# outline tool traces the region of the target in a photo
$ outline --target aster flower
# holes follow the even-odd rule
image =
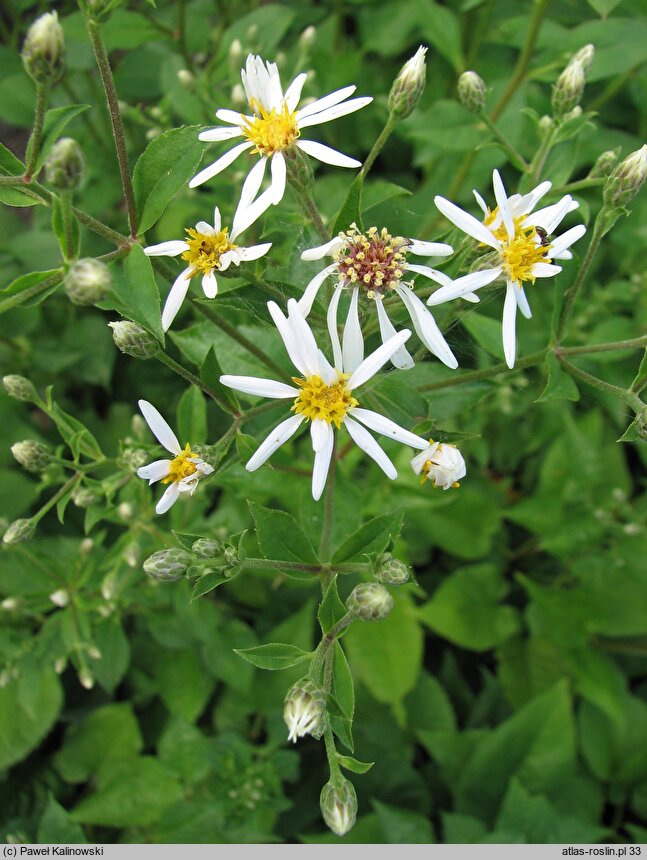
[[[426,441],[378,413],[361,407],[355,395],[356,389],[373,377],[410,336],[410,330],[397,332],[363,361],[357,349],[349,349],[343,354],[336,331],[333,336],[334,368],[317,346],[313,333],[294,300],[289,299],[287,318],[273,301],[268,303],[268,309],[278,329],[289,356],[300,376],[294,378],[295,386],[264,378],[225,375],[220,378],[221,383],[244,393],[293,401],[290,411],[294,414],[280,423],[263,442],[245,466],[249,472],[256,470],[282,445],[294,435],[304,421],[309,421],[314,455],[312,494],[316,501],[322,496],[334,447],[334,427],[339,430],[344,426],[355,443],[376,462],[391,480],[397,477],[395,466],[365,427],[415,448],[427,448]]]
[[[461,297],[466,298],[475,291],[501,277],[505,278],[507,286],[503,315],[502,335],[505,359],[510,369],[514,366],[516,354],[516,312],[518,307],[524,317],[530,318],[532,314],[524,290],[525,283],[534,284],[535,279],[551,277],[561,272],[561,267],[553,264],[553,259],[571,259],[570,246],[584,235],[586,228],[581,223],[555,238],[551,235],[568,213],[579,207],[569,194],[554,204],[533,212],[535,206],[551,187],[550,181],[543,182],[527,194],[508,197],[498,171],[493,171],[493,185],[497,206],[492,212],[475,190],[475,196],[485,218],[482,222],[444,198],[437,196],[434,201],[439,210],[455,225],[482,244],[494,250],[491,266],[464,276],[436,291],[427,301],[430,306]]]
[[[402,280],[407,273],[420,274],[442,285],[452,285],[451,279],[435,268],[406,261],[409,254],[424,257],[450,255],[454,251],[450,245],[393,236],[383,227],[379,233],[375,226],[362,233],[353,223],[347,233],[341,233],[326,244],[304,251],[301,256],[303,260],[317,260],[329,255],[334,260],[311,280],[298,304],[305,317],[309,314],[319,289],[329,276],[337,277],[337,286],[329,306],[328,323],[331,331],[337,327],[337,315],[342,289],[348,289],[352,295],[343,337],[344,345],[349,337],[363,358],[363,343],[358,313],[359,296],[374,301],[383,344],[396,333],[383,304],[385,298],[396,295],[402,300],[410,316],[415,332],[427,348],[449,367],[456,368],[458,363],[431,314],[406,282]],[[412,368],[415,362],[403,345],[391,358],[391,362],[400,369]]]
[[[139,400],[138,405],[150,429],[161,445],[174,455],[173,460],[165,459],[158,460],[136,470],[138,476],[149,481],[149,485],[158,481],[169,485],[156,505],[156,512],[163,515],[175,502],[181,493],[188,492],[193,495],[201,477],[209,475],[213,472],[213,468],[192,451],[188,442],[183,450],[178,440],[171,428],[155,407],[145,400]]]
[[[218,290],[218,284],[214,271],[224,271],[231,265],[239,265],[243,262],[256,260],[266,254],[271,246],[271,242],[249,247],[237,246],[233,241],[264,211],[257,206],[247,207],[243,213],[240,206],[234,216],[231,235],[227,226],[223,228],[219,208],[215,207],[213,227],[204,221],[198,222],[194,228],[186,228],[187,240],[171,240],[143,248],[147,256],[180,256],[189,264],[177,277],[168,294],[162,313],[162,328],[166,332],[176,316],[187,293],[191,280],[200,274],[203,291],[207,298],[214,298]]]
[[[260,157],[248,175],[242,190],[241,205],[248,205],[255,200],[261,187],[268,161],[271,165],[271,185],[258,199],[266,209],[271,204],[278,204],[284,195],[286,183],[286,164],[284,153],[293,146],[316,159],[330,165],[350,168],[359,167],[362,163],[318,142],[301,139],[301,133],[306,128],[324,123],[361,109],[372,101],[371,97],[349,99],[356,89],[353,85],[337,90],[301,108],[297,108],[307,75],[301,72],[283,92],[277,64],[263,61],[261,57],[250,54],[241,73],[242,82],[251,112],[249,116],[226,108],[216,111],[216,118],[229,125],[204,131],[198,137],[205,141],[222,141],[243,137],[244,141],[235,146],[209,166],[198,173],[189,183],[190,187],[199,186],[226,168],[246,150]]]
[[[452,444],[436,442],[430,439],[430,445],[411,460],[411,465],[415,473],[422,476],[422,481],[430,480],[434,487],[442,487],[443,490],[458,487],[460,479],[466,475],[466,467],[465,462],[459,450]]]

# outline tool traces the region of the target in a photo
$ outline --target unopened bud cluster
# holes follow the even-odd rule
[[[603,152],[596,160],[588,175],[588,178],[602,178],[606,177],[610,174],[617,163],[620,151],[620,147],[615,149]]]
[[[91,306],[105,299],[110,291],[112,276],[106,265],[100,261],[92,258],[84,258],[73,264],[66,275],[64,283],[65,292],[72,303],[79,306]]]
[[[415,55],[405,63],[394,81],[389,95],[388,104],[389,110],[392,116],[397,119],[403,119],[409,116],[417,106],[423,93],[426,81],[426,73],[425,56],[427,51],[426,47],[420,46]]]
[[[143,569],[150,576],[161,581],[172,581],[188,576],[203,575],[213,570],[222,570],[226,577],[227,569],[235,567],[240,561],[237,550],[232,546],[227,546],[216,540],[209,538],[198,538],[192,545],[190,551],[180,548],[170,548],[156,552],[143,562]]]
[[[201,538],[192,543],[192,553],[199,558],[205,559],[212,558],[222,555],[223,551],[223,546],[219,541],[209,538]]]
[[[385,587],[378,582],[362,583],[355,587],[348,598],[346,604],[347,610],[361,620],[368,621],[380,620],[388,616],[392,609],[394,603],[393,599]]]
[[[343,836],[352,828],[355,822],[358,808],[357,799],[354,787],[350,781],[340,776],[330,781],[323,787],[320,797],[320,806],[323,818],[330,830],[338,836]]]
[[[135,358],[144,360],[153,357],[159,350],[159,344],[155,338],[138,324],[127,320],[108,323],[113,331],[113,339],[115,344],[121,352]]]
[[[604,202],[609,207],[625,207],[635,198],[647,177],[647,145],[643,145],[640,149],[627,156],[613,171],[608,178],[604,190]]]
[[[375,573],[375,577],[379,582],[392,585],[399,585],[404,584],[410,580],[410,571],[408,566],[403,562],[395,558],[389,553],[385,553],[380,559]]]
[[[458,98],[462,105],[472,112],[477,114],[483,111],[485,107],[486,95],[486,85],[482,78],[474,71],[466,71],[459,77],[457,86]]]
[[[22,50],[22,58],[25,69],[32,79],[38,83],[54,83],[62,77],[65,69],[65,44],[63,30],[58,20],[56,11],[41,15],[29,28]]]
[[[40,442],[33,440],[25,440],[20,442],[16,442],[11,448],[12,453],[17,462],[27,470],[31,472],[37,473],[42,471],[51,463],[53,456],[48,446]]]
[[[310,734],[318,738],[323,733],[326,699],[326,693],[306,678],[298,681],[289,689],[284,701],[284,720],[288,729],[288,740],[295,742],[306,734]]]
[[[9,396],[21,401],[28,402],[37,402],[39,399],[35,388],[31,381],[24,377],[12,374],[3,377],[3,384]]]
[[[552,101],[553,115],[559,119],[568,119],[574,116],[573,112],[579,105],[583,94],[587,76],[592,66],[595,50],[593,44],[587,44],[573,55],[566,67],[559,77],[553,88]]]
[[[73,138],[61,138],[54,145],[45,162],[45,174],[47,183],[57,190],[62,191],[72,191],[79,188],[83,179],[84,165],[84,158],[81,148]]]
[[[143,568],[145,573],[155,579],[161,581],[175,581],[184,577],[188,568],[191,564],[193,560],[192,555],[186,551],[178,548],[171,548],[156,552],[144,561]]]

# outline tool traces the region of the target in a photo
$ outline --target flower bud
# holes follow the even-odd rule
[[[176,548],[171,548],[155,552],[143,562],[143,569],[146,574],[159,581],[175,581],[184,577],[187,569],[193,560],[191,555],[184,550]]]
[[[429,479],[435,487],[441,487],[445,490],[460,486],[459,482],[466,474],[466,467],[465,462],[459,450],[453,444],[434,442],[430,439],[430,447],[416,455],[410,462],[414,473],[422,476],[422,482]]]
[[[68,591],[64,589],[58,589],[49,595],[50,601],[60,608],[62,608],[68,605],[70,599]]]
[[[83,508],[87,508],[99,501],[101,494],[99,491],[93,488],[77,485],[72,492],[72,501],[76,507]]]
[[[232,88],[230,96],[230,100],[233,105],[242,108],[246,108],[248,104],[244,88],[241,83],[236,83]]]
[[[613,171],[608,178],[604,190],[604,201],[607,206],[616,207],[623,207],[630,203],[638,193],[647,176],[647,145],[643,145],[640,149],[627,156]]]
[[[22,50],[22,58],[25,69],[32,79],[38,83],[54,83],[62,77],[65,67],[65,46],[63,30],[58,20],[56,11],[40,16],[29,28]]]
[[[143,449],[133,448],[125,448],[120,457],[120,462],[127,470],[134,472],[139,468],[147,463],[149,458],[148,452]]]
[[[123,558],[127,565],[132,568],[138,567],[140,560],[140,548],[137,542],[133,541],[124,548],[123,553]]]
[[[315,737],[320,737],[323,730],[323,722],[325,713],[326,693],[306,678],[298,680],[288,691],[284,701],[284,719],[289,731],[288,740],[296,743],[296,739],[310,733]]]
[[[29,379],[22,376],[12,374],[3,377],[3,384],[8,394],[12,397],[18,400],[35,403],[39,400],[38,395],[34,386]]]
[[[404,119],[411,114],[419,102],[425,86],[426,76],[425,56],[427,51],[426,47],[420,46],[415,55],[405,63],[393,83],[389,96],[388,105],[391,115],[398,119]]]
[[[192,553],[199,558],[205,559],[208,558],[213,558],[222,554],[223,550],[222,544],[218,541],[208,538],[201,538],[192,543]]]
[[[79,553],[82,555],[87,555],[91,553],[94,546],[94,540],[88,537],[83,539],[80,543],[79,548]]]
[[[0,604],[0,608],[6,611],[13,611],[19,608],[20,602],[18,598],[12,597],[6,597]]]
[[[394,602],[392,597],[384,586],[378,583],[362,583],[355,587],[351,593],[346,603],[347,610],[362,620],[367,621],[381,620],[386,617],[392,610]]]
[[[94,677],[90,671],[87,667],[83,667],[79,672],[78,676],[80,684],[84,687],[84,689],[90,690],[94,687],[95,681]]]
[[[47,183],[59,191],[72,191],[79,188],[83,179],[84,165],[84,159],[82,151],[77,142],[71,138],[61,138],[53,146],[45,162],[45,175]]]
[[[297,147],[291,147],[285,153],[286,168],[288,177],[292,185],[300,189],[307,190],[313,184],[314,176],[311,160]]]
[[[595,53],[595,48],[593,44],[587,44],[576,52],[572,57],[570,62],[576,61],[580,63],[582,67],[585,76],[587,76],[592,66]]]
[[[193,90],[195,83],[195,79],[192,73],[188,70],[183,68],[183,69],[178,70],[177,75],[178,80],[183,88],[189,90]]]
[[[240,40],[236,38],[231,42],[228,53],[229,60],[233,68],[235,68],[240,65],[242,59],[243,51],[242,45]]]
[[[12,453],[19,464],[28,471],[37,473],[43,471],[51,462],[53,456],[48,446],[40,442],[33,440],[25,440],[20,442],[16,442],[11,448]]]
[[[552,99],[553,115],[558,118],[562,118],[576,107],[579,103],[583,94],[585,83],[585,74],[581,63],[577,60],[572,60],[562,72],[553,88]]]
[[[224,552],[224,558],[227,563],[232,566],[239,564],[240,559],[238,551],[234,546],[230,545],[225,547]]]
[[[547,115],[543,115],[540,119],[538,125],[540,136],[543,138],[553,131],[555,124],[553,118]]]
[[[385,553],[380,560],[375,576],[378,581],[385,584],[398,585],[406,583],[410,579],[409,567],[403,562],[396,559],[389,553]]]
[[[341,776],[330,781],[323,787],[320,797],[320,804],[322,815],[326,824],[333,833],[340,837],[344,835],[354,826],[356,818],[358,805],[354,787],[350,781]]]
[[[65,292],[72,303],[79,306],[92,306],[105,299],[110,291],[112,276],[107,266],[100,261],[92,258],[84,258],[73,264],[66,275],[64,283]]]
[[[617,162],[620,151],[620,146],[615,149],[603,152],[596,160],[588,175],[588,178],[602,178],[606,177],[610,174]]]
[[[309,51],[315,43],[317,34],[315,26],[310,25],[304,29],[299,38],[299,47],[304,54]]]
[[[482,78],[474,71],[466,71],[459,77],[457,87],[459,101],[470,111],[478,114],[484,110],[486,98],[486,85]]]
[[[159,347],[157,340],[138,324],[127,320],[108,323],[113,330],[113,340],[121,352],[132,357],[145,360],[150,358],[157,354]]]
[[[26,519],[22,518],[14,521],[9,525],[3,536],[3,542],[7,545],[26,542],[32,539],[36,530],[36,526],[31,519]]]

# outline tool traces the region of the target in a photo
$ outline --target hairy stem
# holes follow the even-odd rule
[[[397,123],[397,119],[390,113],[386,123],[379,135],[368,155],[361,169],[360,174],[362,177],[366,177],[377,157],[391,134]]]
[[[483,111],[479,116],[506,152],[512,164],[518,169],[523,172],[527,172],[530,166],[523,157],[509,141],[505,137],[499,130],[489,116]]]
[[[557,357],[564,369],[573,377],[603,392],[619,398],[630,406],[636,412],[640,411],[644,406],[643,402],[633,391],[621,388],[606,382],[579,368],[568,361],[562,356],[557,353]]]
[[[218,404],[220,408],[237,418],[241,415],[233,408],[231,404],[217,392],[180,364],[162,352],[158,352],[155,357],[162,363],[174,372],[190,383],[197,387]]]
[[[510,372],[510,370],[504,361],[486,368],[468,372],[457,376],[453,376],[446,379],[418,386],[418,391],[433,391],[487,379],[497,375],[501,373]],[[545,359],[549,348],[536,352],[518,360],[515,365],[513,371],[520,370],[541,364]]]
[[[590,243],[575,280],[567,293],[556,333],[556,340],[559,343],[566,330],[573,308],[574,303],[587,275],[604,234],[602,226],[602,220],[601,216],[604,211],[604,208],[598,215],[596,219]]]
[[[24,182],[29,182],[33,174],[40,151],[42,140],[43,128],[45,111],[49,92],[49,84],[45,82],[40,82],[36,84],[36,102],[33,129],[27,145],[25,160],[26,164],[24,178]]]
[[[44,292],[62,281],[64,276],[63,270],[60,269],[45,280],[7,298],[0,302],[0,314],[20,305]]]

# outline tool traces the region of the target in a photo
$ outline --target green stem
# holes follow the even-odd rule
[[[97,21],[88,18],[87,27],[105,92],[118,162],[122,185],[128,216],[131,237],[135,239],[137,235],[137,218],[124,132],[115,85],[108,57],[103,40],[100,27]]]
[[[647,334],[638,338],[621,341],[574,347],[558,347],[554,350],[556,355],[571,355],[590,354],[610,351],[639,348],[647,348]]]
[[[365,178],[383,147],[397,124],[398,120],[390,113],[386,123],[379,135],[368,155],[360,171],[360,175]]]
[[[525,173],[529,170],[530,166],[523,157],[509,141],[505,137],[490,118],[485,112],[480,112],[479,117],[489,129],[497,140],[505,150],[514,166],[521,171]]]
[[[33,129],[27,145],[25,160],[26,165],[24,177],[24,182],[29,182],[33,175],[40,151],[42,140],[43,128],[45,111],[49,92],[49,83],[43,82],[36,83],[36,103]]]
[[[43,281],[9,297],[0,302],[0,314],[20,305],[61,282],[64,276],[63,270],[61,269]]]
[[[567,325],[572,312],[574,303],[592,263],[594,257],[597,251],[604,233],[602,225],[602,214],[606,210],[602,209],[596,219],[590,243],[575,280],[573,284],[567,292],[556,333],[556,341],[559,343],[566,330]]]
[[[531,180],[531,184],[536,184],[539,180],[552,146],[555,135],[555,128],[553,128],[544,134],[539,147],[533,159],[529,169]]]
[[[251,558],[245,558],[241,565],[246,567],[258,569],[287,570],[312,574],[329,574],[333,576],[340,574],[366,574],[371,572],[371,566],[367,563],[358,562],[354,563],[348,563],[332,566],[325,564],[310,564],[282,560]]]
[[[155,357],[162,363],[174,372],[190,383],[196,386],[208,396],[212,398],[222,409],[237,418],[240,417],[239,413],[233,408],[231,404],[217,392],[177,362],[162,352],[158,352]]]
[[[418,386],[417,391],[432,391],[475,382],[493,377],[501,373],[510,372],[510,370],[504,361],[489,367],[450,377],[446,379]],[[538,365],[544,361],[549,350],[547,349],[538,351],[518,360],[512,370],[515,371]]]
[[[563,185],[552,189],[553,193],[558,194],[563,194],[595,187],[602,187],[606,182],[606,178],[602,177],[598,177],[594,178],[587,178]]]
[[[294,183],[290,183],[294,193],[305,215],[312,223],[323,242],[327,242],[330,238],[329,233],[321,217],[310,191]]]
[[[82,479],[83,475],[81,472],[78,472],[73,476],[63,485],[59,489],[41,508],[38,512],[31,517],[31,519],[34,523],[38,523],[48,511],[76,485]]]
[[[572,364],[557,353],[557,357],[564,369],[573,377],[605,393],[619,398],[629,405],[636,412],[640,411],[644,406],[643,402],[633,391],[625,389],[619,387],[603,381]]]
[[[73,217],[71,209],[71,194],[67,191],[62,191],[60,195],[61,213],[63,223],[64,239],[63,255],[65,262],[73,261],[76,257],[73,227]]]
[[[342,776],[338,761],[336,748],[332,729],[328,726],[324,732],[324,739],[331,780]]]

